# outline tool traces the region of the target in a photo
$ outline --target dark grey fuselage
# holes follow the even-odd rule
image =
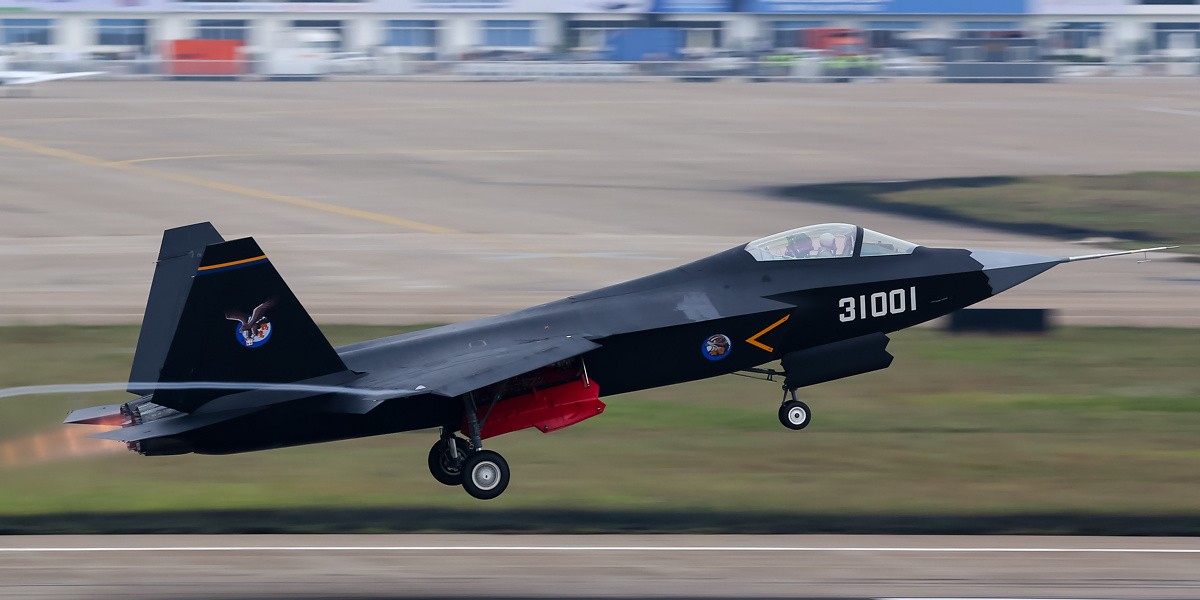
[[[457,356],[517,342],[565,336],[583,337],[600,345],[581,357],[589,375],[606,396],[733,373],[780,359],[787,354],[872,334],[892,332],[939,317],[985,299],[1061,263],[1061,259],[1029,255],[918,247],[910,254],[814,260],[758,261],[740,246],[681,267],[513,313],[349,345],[336,350],[350,370],[367,374],[351,385],[378,385],[375,375],[438,356]],[[427,394],[394,399],[365,415],[331,414],[319,396],[300,409],[294,404],[202,429],[188,437],[198,453],[227,453],[396,432],[459,423],[463,405],[443,396]],[[732,344],[715,360],[705,349],[711,336],[722,336]]]

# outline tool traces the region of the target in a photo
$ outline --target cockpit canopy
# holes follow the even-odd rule
[[[917,245],[867,229],[844,223],[832,223],[802,227],[756,240],[746,245],[745,250],[759,261],[796,260],[881,256],[911,254]]]

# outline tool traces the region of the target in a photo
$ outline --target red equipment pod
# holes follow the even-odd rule
[[[602,413],[606,405],[599,400],[599,385],[594,381],[587,383],[578,380],[500,401],[490,407],[486,406],[478,408],[477,416],[483,424],[480,438],[484,439],[530,427],[535,427],[544,433],[561,429]],[[465,420],[461,431],[469,435]]]

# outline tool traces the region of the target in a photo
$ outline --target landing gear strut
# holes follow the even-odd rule
[[[450,486],[463,485],[462,466],[467,457],[470,446],[468,441],[452,434],[448,428],[444,428],[442,436],[433,446],[430,450],[428,458],[428,466],[433,477],[440,483]]]
[[[796,399],[795,389],[788,389],[785,385],[783,401],[780,407],[778,414],[780,422],[789,429],[794,430],[801,430],[808,426],[811,420],[811,411],[807,404]],[[791,399],[787,400],[790,393]]]
[[[441,438],[430,450],[428,460],[430,472],[437,481],[446,485],[461,485],[468,494],[478,499],[491,499],[499,496],[507,488],[510,478],[509,466],[504,458],[494,451],[483,450],[481,434],[482,425],[477,416],[477,410],[472,394],[463,397],[467,430],[470,440],[462,439],[453,433],[455,428],[451,426],[444,427]]]

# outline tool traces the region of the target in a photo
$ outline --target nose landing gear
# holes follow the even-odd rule
[[[783,400],[779,409],[778,416],[781,423],[784,427],[793,430],[801,430],[807,427],[811,421],[811,411],[807,404],[796,399],[795,389],[788,389],[785,385]],[[791,400],[787,399],[790,393]]]

